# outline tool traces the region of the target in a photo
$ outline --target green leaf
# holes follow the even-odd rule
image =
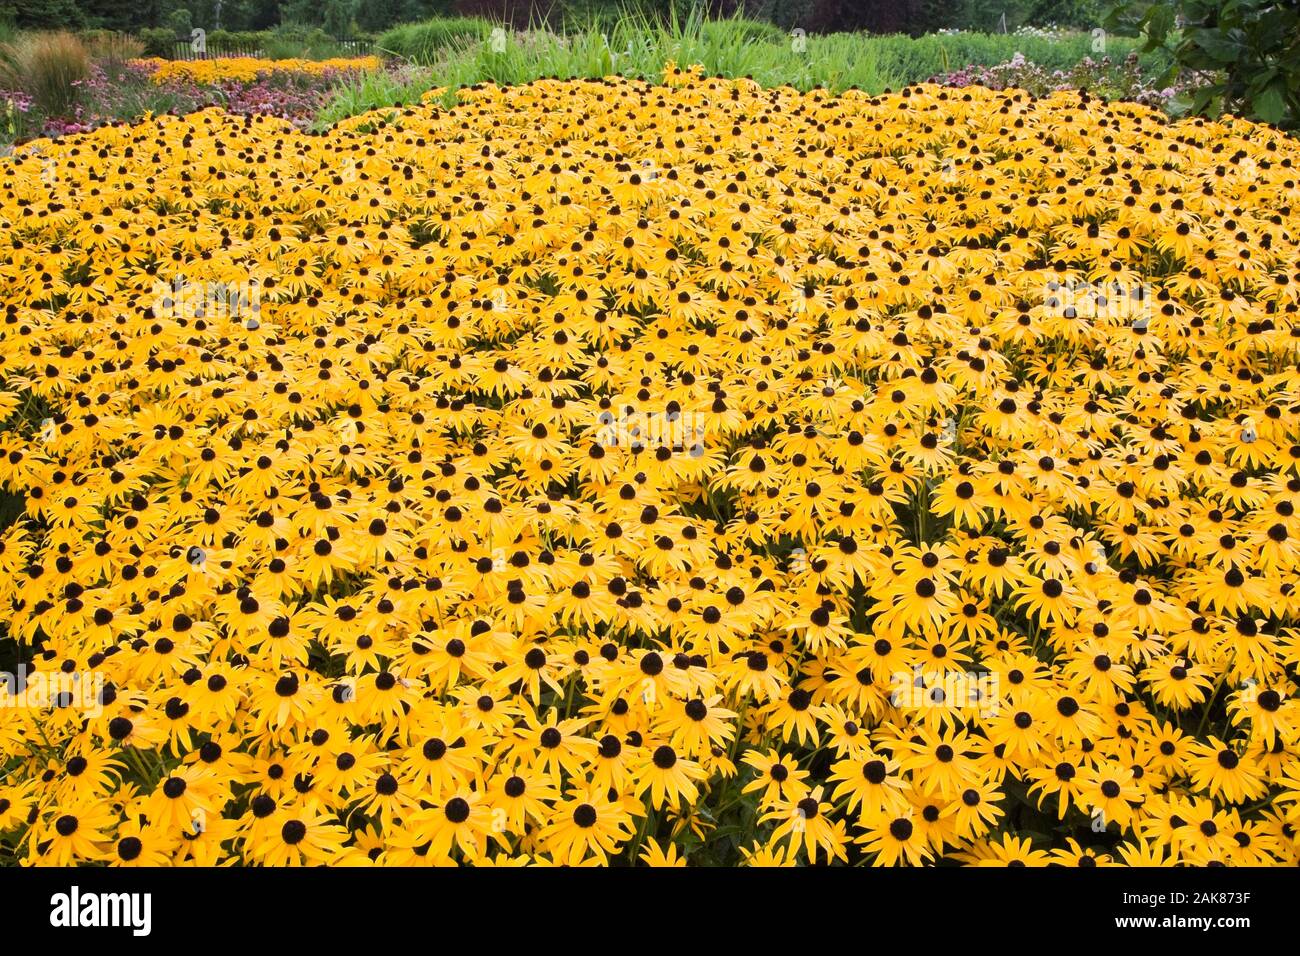
[[[1193,43],[1200,49],[1217,62],[1226,64],[1235,62],[1242,57],[1245,51],[1238,31],[1197,30],[1192,37]]]
[[[1151,8],[1146,18],[1144,31],[1147,37],[1147,44],[1149,49],[1162,45],[1174,25],[1174,11],[1172,5],[1158,4]]]
[[[1287,112],[1285,97],[1280,85],[1271,85],[1253,96],[1251,104],[1254,112],[1258,118],[1273,125],[1279,125],[1285,117]]]
[[[1218,87],[1204,87],[1195,92],[1191,111],[1199,115],[1207,115],[1213,118],[1218,116],[1222,111],[1222,101]]]

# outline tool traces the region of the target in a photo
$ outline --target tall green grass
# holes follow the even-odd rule
[[[433,85],[456,88],[482,82],[517,84],[544,77],[595,78],[613,75],[657,80],[669,59],[684,65],[700,64],[709,74],[748,76],[765,85],[790,84],[804,89],[815,86],[881,88],[890,81],[875,70],[875,57],[861,47],[861,37],[845,34],[807,37],[807,50],[797,51],[791,37],[770,24],[736,18],[711,20],[696,11],[653,19],[633,10],[607,26],[596,20],[585,26],[572,25],[564,34],[538,28],[523,32],[504,31],[504,48],[493,49],[493,26],[485,21],[435,21],[401,27],[382,35],[375,45],[379,51],[430,68]],[[355,103],[358,91],[351,89],[345,95]]]
[[[432,19],[424,22],[399,25],[381,34],[375,43],[375,47],[381,54],[399,58],[415,64],[428,65],[436,61],[441,54],[450,49],[462,47],[469,43],[483,41],[488,38],[495,26],[492,21],[477,17],[450,17]]]
[[[423,94],[433,86],[430,69],[419,67],[407,67],[400,70],[358,74],[343,81],[330,100],[316,117],[316,127],[324,127],[349,117],[383,107],[399,107],[418,102]]]
[[[545,77],[594,79],[613,75],[659,81],[665,62],[700,66],[710,75],[751,78],[765,86],[789,85],[804,90],[820,86],[836,93],[853,87],[875,94],[970,65],[990,66],[1010,60],[1017,52],[1048,69],[1067,69],[1089,55],[1099,58],[1089,34],[1068,35],[1059,40],[999,34],[934,34],[916,39],[901,35],[835,34],[792,37],[771,24],[740,18],[708,19],[697,6],[684,13],[675,4],[651,15],[632,5],[614,21],[595,16],[587,23],[568,21],[560,33],[538,24],[528,31],[514,32],[477,18],[438,19],[399,27],[385,33],[375,45],[382,54],[428,68],[428,84],[452,91],[479,83],[519,84]],[[320,115],[323,124],[367,108],[412,101],[411,79],[395,80],[360,79],[344,88]],[[1137,48],[1137,40],[1109,37],[1104,54],[1119,60]]]

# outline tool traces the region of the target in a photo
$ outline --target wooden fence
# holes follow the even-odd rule
[[[199,52],[194,49],[194,45],[189,39],[176,39],[171,48],[169,58],[175,60],[196,60],[238,56],[251,57],[264,57],[264,51],[258,44],[250,42],[235,42],[207,43],[204,52]],[[334,40],[340,50],[340,55],[360,57],[371,53],[373,44],[367,40]]]

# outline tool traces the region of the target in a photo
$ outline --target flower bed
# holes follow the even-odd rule
[[[124,63],[92,65],[88,79],[76,82],[75,106],[70,115],[43,117],[36,132],[50,137],[88,131],[106,123],[130,121],[151,113],[184,113],[215,105],[238,115],[260,114],[287,119],[305,128],[340,84],[383,66],[376,57],[317,61],[229,58],[194,61],[136,60]],[[21,94],[0,94],[0,101],[11,101],[10,115],[22,113],[26,98]]]
[[[145,58],[134,62],[148,71],[155,82],[159,84],[180,80],[202,85],[236,82],[251,84],[275,75],[295,75],[322,76],[369,71],[381,68],[383,63],[377,56],[351,58],[334,58],[319,60],[292,59],[270,60],[247,57],[222,57],[194,60],[167,60],[155,58]]]
[[[1300,239],[1290,224],[1300,149],[1277,131],[1242,121],[1186,121],[1081,94],[912,87],[893,95],[801,93],[669,69],[664,87],[630,80],[548,82],[467,90],[462,105],[372,112],[311,136],[276,118],[206,111],[29,145],[1,165],[0,481],[23,510],[0,538],[0,620],[31,663],[28,692],[10,688],[0,732],[0,851],[24,863],[199,864],[707,863],[1296,864],[1300,535]]]

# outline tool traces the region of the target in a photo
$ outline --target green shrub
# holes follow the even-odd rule
[[[270,33],[262,31],[241,31],[213,30],[206,33],[206,46],[209,54],[241,53],[260,48],[264,46]],[[187,32],[184,37],[190,37]]]
[[[139,31],[137,35],[143,47],[144,56],[152,57],[170,57],[178,36],[169,28],[146,28]]]
[[[364,0],[359,5],[356,12],[356,21],[361,29],[371,31],[381,31],[403,23],[412,22],[434,16],[452,16],[453,0]]]
[[[1164,50],[1172,57],[1171,73],[1182,70],[1202,72],[1213,75],[1184,106],[1195,112],[1215,117],[1226,110],[1289,129],[1300,128],[1300,11],[1295,3],[1278,3],[1273,0],[1177,0],[1159,3],[1125,3],[1113,10],[1107,21],[1112,27],[1138,30],[1146,37],[1146,50]],[[1175,30],[1175,17],[1182,17],[1181,30]]]

